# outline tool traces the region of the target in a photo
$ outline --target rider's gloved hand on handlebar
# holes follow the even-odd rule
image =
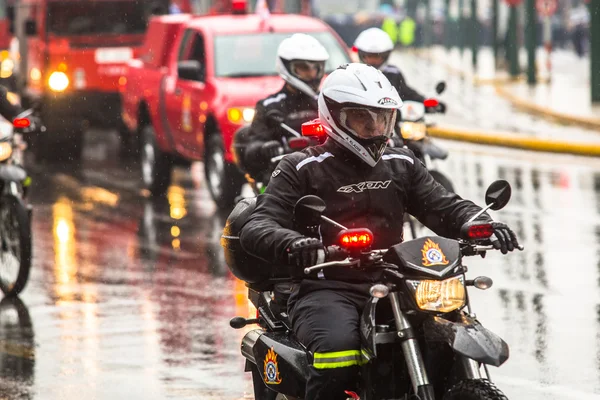
[[[436,106],[432,107],[426,107],[425,109],[426,113],[445,113],[446,111],[446,105],[444,102],[437,100],[438,104]]]
[[[262,155],[267,159],[271,159],[272,158],[280,155],[283,153],[283,149],[280,142],[275,140],[273,140],[264,143],[261,148]]]
[[[271,110],[267,111],[266,116],[267,120],[267,124],[272,128],[276,128],[280,126],[280,124],[284,122],[285,120],[285,116],[280,110],[274,109]]]
[[[510,229],[506,224],[499,222],[491,222],[492,226],[494,230],[494,233],[491,238],[491,243],[495,249],[500,249],[503,254],[507,254],[507,252],[512,251],[517,248],[519,248],[519,244],[515,232]]]
[[[319,251],[324,251],[324,247],[320,240],[313,238],[304,237],[294,241],[288,249],[290,264],[294,265],[299,268],[306,268],[317,264],[319,255]]]
[[[446,111],[446,104],[444,102],[440,101],[438,101],[437,112],[441,113],[445,113]]]

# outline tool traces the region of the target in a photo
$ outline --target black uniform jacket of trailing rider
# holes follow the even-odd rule
[[[246,150],[246,154],[244,164],[248,169],[257,169],[264,168],[265,161],[262,157],[259,149],[265,142],[273,140],[280,140],[284,137],[290,136],[290,134],[280,127],[274,128],[269,124],[267,115],[270,111],[277,110],[285,117],[285,123],[293,129],[300,133],[301,128],[301,124],[317,117],[317,104],[316,100],[299,91],[295,92],[288,89],[286,84],[281,90],[256,103],[256,112],[250,128],[251,132],[250,136],[251,140]]]
[[[274,171],[266,192],[258,197],[256,209],[242,229],[240,236],[241,244],[245,251],[269,262],[286,264],[287,256],[286,252],[292,242],[303,235],[294,230],[293,208],[299,198],[310,194],[320,196],[328,206],[323,214],[349,228],[368,228],[375,234],[373,248],[383,249],[403,241],[403,217],[405,212],[410,213],[439,235],[449,237],[459,237],[461,225],[482,208],[473,203],[447,191],[433,179],[424,166],[411,151],[403,148],[388,148],[377,165],[371,168],[329,138],[322,146],[312,147],[285,157]],[[326,224],[321,224],[324,245],[333,244],[339,230]],[[485,213],[480,219],[490,218]]]

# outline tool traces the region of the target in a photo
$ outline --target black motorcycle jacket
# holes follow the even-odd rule
[[[446,190],[432,178],[425,167],[410,150],[402,148],[388,148],[376,166],[372,168],[329,139],[322,146],[312,147],[285,157],[274,171],[264,194],[258,196],[256,208],[242,229],[240,235],[241,244],[245,251],[270,263],[287,264],[287,250],[294,241],[302,236],[297,230],[302,221],[295,226],[293,212],[294,206],[298,199],[309,194],[320,196],[327,206],[324,215],[349,228],[369,228],[374,234],[373,249],[384,249],[403,241],[403,216],[407,211],[440,236],[459,237],[462,225],[482,208]],[[320,228],[324,245],[333,245],[339,229],[323,223]],[[481,220],[490,219],[484,213]]]
[[[420,94],[415,90],[408,85],[403,75],[399,69],[395,66],[391,65],[385,65],[381,70],[383,74],[387,77],[390,82],[397,90],[400,96],[403,101],[410,101],[423,102],[426,98]]]
[[[283,137],[292,137],[292,135],[272,121],[267,117],[268,113],[274,110],[278,111],[285,120],[283,122],[301,134],[301,124],[318,117],[317,106],[317,101],[302,92],[291,92],[286,83],[280,91],[264,99],[257,102],[255,110],[256,110],[250,129],[250,142],[246,148],[243,163],[247,170],[254,170],[264,168],[268,165],[268,160],[264,160],[260,151],[261,147],[265,142],[273,140],[281,141]]]

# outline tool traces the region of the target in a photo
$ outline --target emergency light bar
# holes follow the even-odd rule
[[[433,107],[437,107],[439,104],[438,100],[431,98],[429,99],[425,99],[423,103],[425,107],[429,108]]]
[[[31,123],[29,119],[27,118],[15,118],[13,121],[13,127],[18,128],[26,128],[30,127]]]
[[[368,229],[364,229],[360,228],[358,229],[352,229],[342,230],[338,235],[338,242],[340,245],[342,247],[349,250],[360,250],[369,248],[372,244],[373,240],[373,233]]]

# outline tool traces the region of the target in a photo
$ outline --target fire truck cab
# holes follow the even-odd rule
[[[83,145],[83,132],[90,125],[119,129],[121,125],[120,112],[119,79],[123,74],[126,63],[133,58],[143,42],[148,20],[151,15],[169,13],[169,0],[21,0],[15,5],[14,18],[15,32],[19,42],[20,58],[20,71],[19,90],[26,107],[34,101],[41,102],[42,117],[48,129],[45,134],[32,138],[32,147],[37,156],[70,159],[79,158]]]

